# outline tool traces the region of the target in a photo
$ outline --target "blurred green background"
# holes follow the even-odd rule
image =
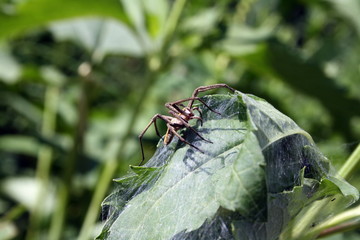
[[[0,235],[0,239],[91,239],[99,233],[105,213],[101,214],[101,202],[114,186],[111,179],[127,174],[129,164],[136,165],[142,160],[137,137],[155,113],[167,114],[163,103],[188,97],[197,86],[219,83],[226,83],[240,91],[264,98],[310,133],[321,150],[339,169],[360,140],[360,4],[358,0],[289,1],[281,0],[202,1],[171,0],[104,0],[100,1],[70,0],[0,0]],[[156,147],[158,138],[152,128],[144,138],[146,158],[150,158]],[[359,167],[348,180],[360,190]],[[356,239],[360,236],[354,231],[330,239]]]

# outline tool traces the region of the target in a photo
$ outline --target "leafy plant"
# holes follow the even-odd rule
[[[332,215],[337,213],[359,198],[358,191],[333,172],[329,162],[316,148],[310,135],[300,128],[289,118],[278,111],[265,101],[256,97],[238,92],[232,95],[219,95],[207,96],[203,98],[207,105],[222,115],[220,116],[203,107],[204,122],[202,126],[197,123],[197,131],[213,143],[204,142],[189,130],[183,132],[187,139],[205,152],[205,155],[178,141],[164,147],[161,140],[156,153],[144,167],[133,167],[134,174],[117,180],[118,189],[104,201],[103,206],[110,207],[110,216],[99,239],[277,239],[314,239],[319,233],[314,227]],[[307,216],[315,206],[322,203],[321,212],[317,211],[311,218]]]
[[[154,112],[164,113],[163,103],[189,96],[195,87],[224,82],[235,88],[264,98],[311,134],[317,145],[344,178],[359,189],[359,164],[360,113],[359,50],[359,0],[322,1],[244,0],[240,1],[134,0],[75,1],[63,0],[0,0],[0,239],[70,239],[87,240],[97,236],[103,223],[101,216],[117,211],[101,211],[100,204],[109,193],[113,177],[127,175],[129,164],[137,164],[141,158],[137,137]],[[167,166],[164,159],[149,168],[131,167],[134,172],[106,201],[120,203],[108,207],[120,209],[133,196],[153,185]],[[353,220],[358,214],[358,208],[353,208],[316,226],[309,232],[326,230],[330,233],[358,226],[356,221],[340,224],[345,218]],[[216,215],[214,221],[207,222],[209,227],[198,231],[200,235],[211,230],[227,233],[227,219]],[[144,138],[144,149],[147,155],[152,154],[158,138],[150,129]],[[358,231],[338,234],[339,239],[358,239]],[[323,202],[308,212],[315,214],[322,209]],[[307,147],[302,152],[316,155],[317,150]],[[294,189],[302,189],[301,177]],[[312,214],[305,214],[304,220],[312,218]],[[168,154],[173,154],[168,148],[161,148]],[[306,228],[307,224],[295,224]],[[165,130],[161,123],[158,128]],[[353,150],[351,157],[344,163]]]

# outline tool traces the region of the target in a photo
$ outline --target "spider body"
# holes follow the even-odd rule
[[[182,122],[176,118],[171,118],[169,125],[176,131],[177,131],[184,127],[183,126]],[[174,136],[173,132],[171,131],[169,127],[168,128],[165,135],[164,140],[164,144],[167,145],[171,142]]]
[[[202,121],[201,117],[195,116],[194,112],[192,111],[197,110],[199,111],[197,107],[195,107],[191,109],[185,106],[182,110],[183,113],[179,112],[169,111],[169,113],[178,117],[173,117],[165,116],[167,117],[169,121],[168,123],[169,125],[164,138],[164,144],[167,145],[170,143],[175,135],[172,130],[176,132],[183,128],[184,128],[186,122],[188,124],[189,121],[193,119],[197,119],[200,121]]]
[[[143,148],[142,142],[142,138],[150,126],[154,124],[157,136],[161,137],[158,130],[156,123],[156,119],[161,119],[166,122],[167,130],[164,139],[164,144],[168,145],[176,135],[179,139],[179,140],[185,143],[199,151],[203,153],[203,151],[182,137],[178,132],[180,130],[184,128],[188,128],[204,141],[211,143],[211,141],[207,140],[198,133],[194,128],[189,125],[189,121],[193,119],[199,120],[202,126],[203,121],[201,112],[198,107],[192,107],[195,100],[200,102],[211,111],[220,115],[220,114],[212,109],[202,100],[196,96],[201,92],[207,91],[209,90],[219,88],[227,88],[234,92],[236,90],[232,88],[225,84],[215,84],[208,86],[202,86],[195,89],[192,95],[192,97],[172,102],[166,103],[165,107],[169,109],[169,113],[173,116],[169,116],[158,114],[154,115],[149,123],[142,132],[139,136],[140,146],[141,146],[142,158],[140,165],[142,164],[145,158]],[[198,111],[199,116],[195,115],[194,111]],[[188,102],[187,106],[183,105],[184,102]]]

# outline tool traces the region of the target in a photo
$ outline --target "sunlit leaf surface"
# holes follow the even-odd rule
[[[281,232],[298,214],[302,207],[318,199],[335,195],[343,199],[342,208],[358,198],[356,189],[340,179],[333,177],[329,172],[329,163],[316,149],[310,136],[287,117],[278,111],[265,101],[256,97],[238,92],[234,94],[207,96],[203,98],[210,107],[222,115],[218,115],[199,104],[202,110],[204,123],[192,122],[198,132],[213,143],[203,141],[190,130],[181,131],[184,137],[204,152],[204,154],[179,141],[175,140],[167,146],[163,145],[161,140],[157,151],[145,166],[134,168],[134,174],[118,180],[120,188],[105,200],[103,206],[112,206],[112,213],[99,239],[192,239],[192,234],[197,232],[197,239],[208,239],[211,227],[212,235],[224,239],[234,239],[232,237],[248,235],[248,239],[273,239],[279,236]],[[218,222],[223,223],[227,228],[218,228]],[[324,218],[330,213],[325,211]]]

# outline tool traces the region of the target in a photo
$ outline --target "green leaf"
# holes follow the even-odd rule
[[[122,0],[121,2],[124,7],[126,14],[131,21],[131,25],[134,30],[136,30],[138,38],[142,38],[138,41],[140,41],[144,51],[148,52],[153,51],[157,48],[156,43],[152,38],[155,38],[162,35],[168,12],[168,6],[166,2],[162,0],[149,1],[137,0],[130,1]]]
[[[154,38],[159,35],[160,30],[159,25],[160,25],[160,21],[158,17],[154,14],[148,13],[149,14],[145,14],[147,26],[148,31],[151,37]]]
[[[41,186],[41,182],[34,178],[28,177],[12,177],[3,179],[0,185],[0,189],[1,193],[7,196],[12,199],[16,202],[26,207],[27,209],[32,210],[36,207],[37,196],[38,196]],[[50,213],[54,204],[55,198],[54,192],[52,186],[49,186],[49,191],[47,191],[46,198],[42,199],[42,209],[41,214],[46,215]]]
[[[202,153],[175,139],[168,145],[164,146],[161,141],[155,154],[144,167],[133,167],[133,174],[119,180],[120,187],[104,202],[113,208],[108,212],[111,215],[98,239],[209,239],[211,232],[211,238],[232,239],[277,239],[284,229],[297,227],[295,219],[305,222],[304,226],[312,225],[302,218],[306,215],[303,210],[312,203],[325,198],[330,199],[334,197],[338,198],[340,209],[355,201],[358,197],[357,190],[331,173],[328,160],[316,149],[310,136],[290,119],[278,111],[265,101],[257,97],[236,92],[232,95],[215,95],[202,97],[209,107],[222,115],[219,115],[199,104],[203,119],[203,126],[198,122],[191,122],[195,129],[206,139],[213,143],[207,142],[201,139],[188,128],[180,131],[184,138],[202,150]],[[328,217],[333,208],[324,206],[324,214],[319,214],[318,221]]]
[[[268,21],[270,24],[263,25],[259,28],[255,28],[244,25],[240,25],[236,24],[229,29],[226,39],[221,42],[219,46],[223,50],[233,56],[237,57],[246,56],[259,52],[262,43],[269,38],[273,37],[274,28],[278,23],[278,21],[272,19]],[[262,67],[261,65],[256,67]]]
[[[217,194],[217,199],[222,207],[232,211],[237,211],[244,216],[251,216],[251,214],[257,214],[264,209],[264,203],[266,200],[264,192],[266,192],[265,173],[263,168],[266,164],[256,137],[250,130],[244,138],[244,140],[239,149],[236,160],[231,164],[220,170],[213,176],[213,180],[215,183],[215,190]]]
[[[95,58],[99,61],[107,54],[124,54],[134,56],[139,56],[144,54],[133,32],[123,23],[111,19],[89,18],[79,18],[81,19],[70,20],[58,22],[51,24],[51,30],[58,39],[63,40],[69,39],[79,43],[82,46],[86,47],[89,52],[93,52]]]
[[[6,135],[4,135],[0,137],[0,150],[9,152],[26,154],[34,156],[37,156],[40,145],[38,141],[34,138],[26,136]]]
[[[123,7],[128,18],[131,22],[131,25],[136,29],[141,29],[144,25],[144,15],[143,11],[144,11],[141,0],[136,0],[130,1],[122,0],[120,1]]]
[[[243,100],[246,105],[248,113],[250,116],[252,121],[256,128],[256,133],[261,147],[265,148],[278,140],[291,135],[297,134],[301,134],[307,137],[311,142],[312,140],[311,136],[307,132],[302,129],[291,119],[277,110],[271,105],[264,100],[260,98],[253,96],[243,95]]]
[[[197,34],[199,34],[203,35],[207,34],[211,31],[216,27],[215,25],[219,19],[220,13],[220,9],[215,7],[213,8],[206,9],[200,12],[199,12],[195,15],[186,19],[185,20],[182,27],[185,31],[189,31],[194,32]]]
[[[14,58],[10,53],[10,49],[6,46],[0,45],[0,65],[2,66],[0,69],[0,81],[2,81],[9,84],[11,83],[15,83],[20,75],[22,70],[20,64]]]
[[[133,198],[121,213],[109,230],[110,234],[107,239],[168,239],[181,232],[194,230],[198,228],[209,218],[213,217],[221,205],[217,200],[217,193],[213,186],[218,184],[217,172],[230,165],[237,159],[245,155],[241,151],[245,137],[252,136],[246,132],[248,123],[245,117],[239,122],[239,112],[244,113],[242,107],[237,100],[237,96],[233,96],[224,104],[219,105],[219,100],[213,100],[210,106],[216,111],[223,113],[219,118],[215,113],[208,111],[203,112],[204,119],[214,119],[205,121],[203,126],[199,128],[199,133],[214,143],[207,143],[196,138],[194,134],[186,132],[187,138],[193,140],[206,154],[195,151],[187,145],[181,144],[170,158],[161,175],[152,188]],[[262,168],[257,161],[250,161],[248,168]],[[160,218],[168,226],[164,228],[156,227]],[[250,195],[252,190],[258,191],[254,188],[249,188]],[[245,171],[239,175],[247,176]],[[229,133],[224,136],[224,132]]]
[[[28,119],[37,125],[40,125],[42,117],[42,113],[40,109],[36,105],[19,95],[3,92],[0,96],[0,100],[7,104],[21,115],[25,116]]]
[[[79,0],[75,1],[67,0],[54,0],[50,1],[44,0],[33,0],[31,1],[22,1],[16,6],[15,13],[11,15],[5,15],[4,13],[0,13],[0,39],[5,38],[23,31],[33,28],[43,26],[52,21],[84,16],[100,16],[114,18],[128,24],[129,22],[123,11],[122,5],[119,1],[115,0],[91,1]]]
[[[120,211],[124,207],[128,200],[144,191],[153,185],[161,173],[164,167],[149,167],[135,166],[131,166],[133,173],[130,174],[122,178],[114,179],[118,186],[115,191],[108,196],[103,200],[102,205],[103,209],[107,209],[110,214],[106,223],[104,227],[101,235],[99,235],[97,239],[102,239],[108,235],[108,230],[117,218]]]
[[[161,172],[163,169],[163,167],[149,167],[135,166],[131,166],[131,168],[134,173],[135,174],[130,174],[125,177],[121,178],[114,179],[114,181],[124,187],[133,187],[133,188],[137,186],[134,181],[134,180],[138,183],[139,183],[138,187],[139,187],[145,183],[145,180],[148,183],[152,181],[152,179],[157,177]]]
[[[305,179],[305,184],[301,186],[296,187],[291,191],[274,196],[274,199],[282,201],[286,200],[287,203],[282,202],[281,206],[287,206],[288,210],[283,211],[288,213],[287,219],[291,219],[282,233],[280,239],[313,239],[320,233],[317,231],[312,231],[317,225],[327,219],[331,216],[340,212],[358,199],[358,191],[353,187],[344,181],[329,176],[329,179],[323,179],[320,183],[311,179]],[[278,216],[274,216],[274,218],[278,218]],[[314,188],[317,189],[314,193]]]
[[[146,11],[145,15],[146,17],[147,27],[147,31],[152,38],[156,38],[164,34],[165,26],[167,20],[169,8],[169,4],[167,1],[163,0],[154,0],[152,1],[143,1],[144,7]]]

